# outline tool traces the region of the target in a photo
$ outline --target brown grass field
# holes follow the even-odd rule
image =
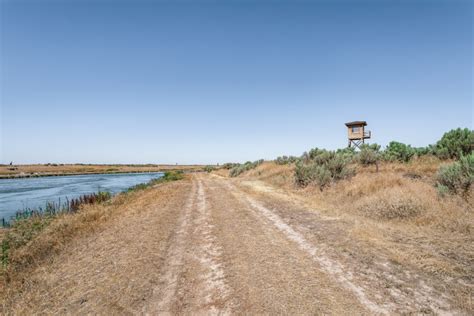
[[[111,165],[98,165],[76,164],[33,164],[31,165],[0,165],[0,178],[24,177],[33,176],[44,176],[67,175],[88,174],[111,173],[153,172],[175,170],[195,170],[202,169],[203,166],[197,165],[156,165],[152,164],[140,165],[125,165],[121,164]]]

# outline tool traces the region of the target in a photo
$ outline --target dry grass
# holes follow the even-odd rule
[[[432,156],[423,156],[418,158],[412,159],[409,163],[393,162],[380,162],[379,169],[380,172],[391,172],[410,175],[416,175],[424,177],[431,176],[435,174],[442,163],[446,163],[446,161],[442,161],[436,157]],[[359,167],[358,170],[359,173],[375,173],[376,169],[374,165],[370,167]]]
[[[152,188],[118,195],[105,204],[85,205],[76,213],[63,214],[56,217],[38,235],[25,245],[17,249],[10,251],[8,266],[0,272],[0,297],[2,301],[0,305],[0,314],[2,314],[2,306],[6,312],[12,304],[17,304],[19,293],[35,285],[31,283],[32,274],[38,267],[51,266],[57,259],[59,254],[71,245],[72,241],[93,236],[95,232],[99,233],[116,221],[127,223],[126,217],[132,222],[140,218],[140,210],[149,209],[149,205],[166,199],[167,191],[172,193],[173,189],[166,190],[167,187],[174,187],[174,182],[158,185],[164,188],[157,191]],[[0,232],[0,238],[7,232],[3,228]]]
[[[112,173],[143,172],[154,172],[172,170],[199,170],[203,168],[203,166],[197,165],[93,165],[71,164],[63,164],[59,165],[53,164],[35,164],[33,165],[18,165],[12,166],[4,165],[0,165],[0,178],[4,177],[27,176],[55,175],[76,174]]]
[[[382,163],[377,174],[374,166],[364,167],[357,166],[357,175],[351,179],[337,182],[321,192],[318,188],[312,187],[301,189],[295,186],[293,178],[293,166],[282,166],[268,162],[240,177],[247,182],[258,180],[269,184],[280,192],[285,192],[293,200],[298,199],[322,214],[347,223],[352,238],[370,243],[371,247],[368,252],[378,251],[402,266],[410,266],[423,272],[441,277],[450,277],[464,283],[474,285],[474,246],[474,193],[466,200],[456,196],[439,197],[434,185],[434,176],[442,162],[434,158],[416,160],[408,164],[394,163]],[[459,290],[454,280],[453,286],[446,286],[452,292],[458,292],[459,307],[464,310],[472,308],[472,291]]]
[[[26,270],[32,266],[41,262],[48,257],[62,249],[63,245],[73,238],[92,231],[98,228],[104,222],[113,215],[117,215],[113,210],[117,207],[125,202],[130,197],[123,195],[119,195],[110,203],[102,205],[84,205],[78,213],[65,213],[59,215],[51,221],[51,223],[34,238],[24,246],[17,249],[12,249],[9,256],[9,264],[1,275],[3,280],[2,284],[16,280]],[[0,285],[0,291],[4,290]]]
[[[448,196],[441,199],[434,186],[434,176],[442,162],[435,158],[418,159],[408,164],[398,163],[382,163],[379,167],[379,172],[376,172],[375,166],[365,167],[357,166],[357,175],[351,179],[337,182],[321,192],[317,187],[310,187],[301,190],[294,185],[294,166],[288,165],[278,165],[271,162],[267,162],[243,175],[242,179],[263,181],[276,187],[285,189],[311,200],[314,205],[333,214],[344,214],[355,216],[366,217],[383,221],[404,220],[404,225],[433,226],[450,231],[457,231],[464,233],[472,231],[474,217],[472,211],[474,203],[474,194],[471,194],[467,201],[457,196]]]
[[[406,194],[403,190],[397,189],[396,190],[390,189],[384,189],[379,194],[365,197],[358,201],[355,206],[357,210],[364,214],[365,216],[383,220],[396,219],[404,219],[413,217],[419,215],[422,205],[418,197],[411,194]]]

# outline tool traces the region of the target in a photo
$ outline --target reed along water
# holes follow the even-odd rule
[[[101,191],[107,191],[114,194],[124,191],[135,185],[148,182],[153,179],[162,177],[164,173],[158,172],[153,173],[136,173],[114,174],[103,174],[41,177],[31,178],[0,179],[0,218],[8,219],[18,211],[28,208],[34,209],[45,206],[47,202],[51,202],[66,201],[66,198],[70,199],[85,194]]]

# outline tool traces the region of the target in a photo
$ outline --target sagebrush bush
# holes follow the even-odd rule
[[[462,129],[458,128],[450,131],[444,134],[442,138],[437,142],[434,148],[434,152],[439,158],[446,159],[450,158],[455,159],[459,159],[463,155],[467,155],[471,154],[474,149],[474,131],[467,128]]]
[[[331,181],[331,173],[327,167],[318,164],[314,162],[310,163],[297,163],[295,170],[295,179],[296,183],[300,186],[306,186],[312,184],[317,184],[321,189],[328,185]]]
[[[223,164],[221,168],[229,170],[239,165],[238,163],[227,163]]]
[[[294,163],[298,161],[298,158],[294,156],[280,156],[275,159],[275,163],[279,165],[285,165]]]
[[[348,159],[341,155],[336,154],[333,158],[327,161],[323,166],[324,166],[329,170],[332,180],[339,180],[348,178],[354,175],[354,170],[348,166],[349,162],[350,162]]]
[[[209,173],[213,171],[214,169],[215,171],[215,167],[213,166],[208,165],[203,168],[204,170],[204,171]]]
[[[315,148],[311,149],[310,150],[307,154],[308,159],[311,160],[315,159],[315,158],[324,154],[327,153],[327,150],[323,149]]]
[[[316,184],[321,190],[330,184],[331,182],[351,177],[354,173],[353,169],[349,168],[350,159],[343,154],[324,150],[315,149],[305,154],[305,158],[300,161],[296,164],[294,176],[296,184],[300,186],[306,186],[312,184]]]
[[[365,144],[361,146],[361,150],[358,154],[358,162],[363,165],[369,165],[376,164],[379,159],[380,159],[380,155],[379,151],[381,146],[377,144],[373,144],[369,145]]]
[[[408,162],[415,154],[415,150],[409,145],[394,141],[391,141],[383,153],[383,156],[384,160],[391,161]]]
[[[427,155],[431,155],[434,154],[434,147],[431,145],[430,145],[426,147],[414,147],[413,149],[414,151],[416,156],[419,157]]]
[[[252,162],[250,160],[243,164],[238,164],[231,169],[229,174],[231,177],[235,177],[238,176],[246,171],[250,170],[255,168],[264,162],[265,161],[262,159]]]
[[[451,194],[460,194],[464,196],[468,194],[471,187],[474,181],[474,153],[469,154],[471,155],[465,156],[461,156],[460,160],[455,162],[448,165],[441,166],[437,174],[437,187],[440,194],[450,193]]]
[[[337,149],[336,154],[341,155],[345,158],[349,160],[353,160],[356,156],[357,152],[355,147],[348,147],[341,149]]]

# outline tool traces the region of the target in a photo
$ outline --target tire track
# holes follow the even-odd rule
[[[200,300],[201,310],[207,314],[216,315],[225,315],[230,313],[230,300],[231,290],[225,280],[225,275],[223,267],[221,263],[221,247],[217,245],[217,241],[212,231],[214,226],[211,224],[210,213],[211,211],[206,202],[206,193],[204,189],[202,181],[198,179],[197,200],[197,217],[195,221],[196,233],[196,240],[200,243],[196,250],[196,256],[204,272],[200,279]]]
[[[168,313],[172,313],[178,288],[179,278],[183,271],[185,248],[186,250],[186,242],[188,238],[190,221],[193,207],[195,202],[196,188],[195,180],[193,179],[192,187],[186,204],[179,220],[179,226],[170,241],[170,246],[167,251],[165,263],[166,270],[162,273],[157,286],[153,291],[151,302],[151,305],[147,306],[144,314]]]
[[[368,297],[370,292],[376,289],[367,289],[366,284],[360,285],[354,277],[354,273],[339,262],[331,259],[324,252],[309,241],[299,232],[286,223],[276,212],[267,208],[256,200],[240,190],[232,184],[225,182],[224,184],[236,197],[245,202],[258,212],[258,215],[263,217],[290,240],[294,242],[301,250],[305,252],[329,275],[345,288],[353,293],[364,306],[374,314],[390,314],[397,310],[402,306],[408,306],[423,310],[424,307],[428,307],[438,314],[457,314],[457,312],[452,310],[449,303],[438,295],[435,295],[436,291],[430,287],[423,283],[421,287],[411,289],[412,295],[409,296],[397,289],[390,289],[390,295],[395,304],[391,301],[376,301]],[[404,285],[404,280],[400,280],[394,275],[386,273],[383,275]],[[378,284],[372,275],[368,274],[369,284]]]
[[[314,261],[306,253],[295,246],[294,242],[281,233],[264,217],[246,201],[242,199],[226,186],[226,182],[208,178],[204,182],[209,189],[209,202],[214,210],[213,217],[217,225],[215,233],[223,247],[223,258],[226,264],[226,271],[229,275],[227,280],[234,290],[232,294],[233,298],[238,304],[233,310],[241,314],[298,315],[342,314],[349,310],[356,315],[368,314],[366,308],[358,301],[356,297],[343,288],[327,273],[314,265]]]

